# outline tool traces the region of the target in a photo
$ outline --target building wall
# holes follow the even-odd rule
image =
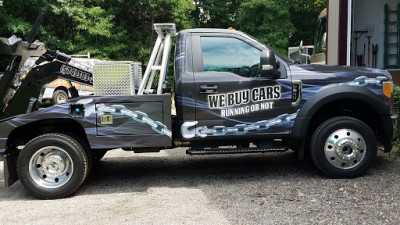
[[[351,23],[348,23],[352,20],[348,13],[351,5],[351,0],[328,0],[327,3],[327,53],[327,65],[348,65],[349,60],[348,56],[350,52],[348,50],[350,45],[349,38]]]
[[[384,5],[388,3],[390,10],[397,10],[397,4],[400,3],[400,0],[354,0],[353,11],[354,12],[353,31],[358,31],[365,30],[366,26],[374,26],[374,34],[371,40],[371,44],[378,44],[378,60],[377,67],[382,69],[384,66],[383,58],[384,60]],[[368,39],[364,36],[358,40],[357,53],[359,55],[363,53],[364,49],[364,43],[366,46],[366,58],[365,62],[367,65],[368,49]],[[351,65],[355,64],[354,63],[354,55],[355,43],[353,38],[352,57]],[[391,14],[390,21],[396,21],[396,14]],[[389,60],[389,65],[393,64],[397,61],[394,57]],[[389,43],[396,42],[396,37],[393,35],[389,41]],[[370,64],[372,67],[372,48],[371,46],[370,59]]]
[[[327,31],[328,29],[327,36],[327,65],[338,65],[338,55],[339,43],[338,39],[339,33],[339,5],[340,7],[339,1],[335,0],[328,0],[328,7],[327,12],[328,18]]]

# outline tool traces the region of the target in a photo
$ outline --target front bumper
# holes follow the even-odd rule
[[[397,123],[394,122],[396,122],[397,116],[393,115],[391,116],[381,116],[382,128],[383,135],[382,136],[383,138],[382,143],[384,147],[384,152],[390,152],[392,148],[393,130],[393,125]]]
[[[4,154],[6,149],[7,139],[8,138],[0,138],[0,154]]]
[[[0,147],[0,161],[3,161],[5,157],[5,151],[6,149],[1,148],[1,145]]]

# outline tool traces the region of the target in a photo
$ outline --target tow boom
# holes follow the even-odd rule
[[[36,20],[35,24],[29,36],[27,42],[13,35],[8,39],[0,38],[0,54],[8,55],[12,55],[11,61],[6,69],[4,76],[0,81],[0,119],[3,119],[20,114],[28,113],[36,110],[40,101],[46,85],[47,84],[58,78],[63,78],[67,80],[83,84],[93,85],[93,75],[89,72],[78,68],[70,64],[71,57],[58,51],[51,50],[47,50],[43,44],[37,40],[33,42],[43,19],[45,13],[41,12]],[[22,81],[20,85],[16,85],[21,67],[25,64],[26,60],[30,57],[35,57],[39,57],[33,67]],[[70,92],[73,97],[78,97],[77,90],[71,84]]]

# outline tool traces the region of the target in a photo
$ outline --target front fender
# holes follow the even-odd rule
[[[302,139],[306,137],[308,128],[312,118],[314,117],[318,110],[330,103],[335,101],[342,100],[354,100],[362,102],[368,105],[377,112],[378,112],[382,119],[383,124],[387,124],[387,120],[383,118],[389,118],[390,124],[390,106],[385,104],[383,100],[376,94],[369,90],[365,88],[353,86],[335,86],[323,90],[314,95],[301,107],[299,112],[295,120],[292,130],[291,134],[294,139]]]

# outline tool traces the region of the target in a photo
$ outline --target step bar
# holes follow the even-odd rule
[[[288,150],[288,147],[287,147],[282,146],[282,147],[261,148],[214,148],[208,149],[200,148],[191,148],[186,151],[187,154],[192,155],[206,155],[227,154],[234,154],[255,153],[276,152],[282,152]]]

